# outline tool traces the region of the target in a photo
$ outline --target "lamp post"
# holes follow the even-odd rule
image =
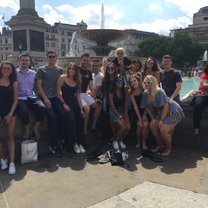
[[[21,55],[22,52],[22,48],[23,46],[21,41],[18,42],[18,48]]]

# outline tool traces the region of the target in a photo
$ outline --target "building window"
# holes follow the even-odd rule
[[[72,36],[72,32],[67,32],[67,36]]]
[[[8,39],[5,39],[5,43],[7,44],[8,43]]]
[[[65,43],[65,38],[62,38],[62,43]]]
[[[46,34],[46,39],[49,39],[49,34]]]
[[[51,36],[52,41],[53,40],[55,40],[55,35],[53,33]]]
[[[64,31],[62,31],[62,36],[64,36]]]
[[[55,43],[51,43],[51,47],[56,47],[56,44]]]
[[[67,49],[66,48],[65,44],[61,44],[61,49],[63,50]]]
[[[65,56],[66,52],[65,54],[65,51],[62,51],[61,54],[61,56]]]
[[[49,47],[49,42],[46,42],[46,47]]]

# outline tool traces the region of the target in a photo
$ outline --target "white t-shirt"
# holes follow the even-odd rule
[[[104,76],[103,75],[101,72],[99,72],[96,74],[93,73],[93,88],[97,87],[98,86],[102,86],[102,80]]]

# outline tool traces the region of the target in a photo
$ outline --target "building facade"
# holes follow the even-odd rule
[[[175,33],[184,33],[189,35],[192,39],[193,40],[198,42],[199,44],[208,46],[208,6],[201,8],[200,9],[197,13],[196,12],[193,16],[193,24],[188,26],[187,28],[183,28],[171,30],[170,36],[173,37],[174,37]]]

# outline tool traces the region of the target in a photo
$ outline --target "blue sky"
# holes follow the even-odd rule
[[[191,24],[193,20],[193,14],[198,12],[201,7],[208,6],[208,0],[197,0],[193,1],[187,0],[103,0],[105,7],[105,29],[133,29],[154,32],[165,35],[169,34],[170,29],[183,28]],[[82,20],[87,23],[89,29],[100,28],[100,13],[102,0],[35,0],[36,10],[40,16],[44,18],[46,22],[52,25],[55,22],[74,24]],[[19,0],[0,0],[0,16],[5,15],[5,21],[9,20],[11,16],[16,14],[19,8]],[[0,29],[4,24],[1,18],[0,25]]]

